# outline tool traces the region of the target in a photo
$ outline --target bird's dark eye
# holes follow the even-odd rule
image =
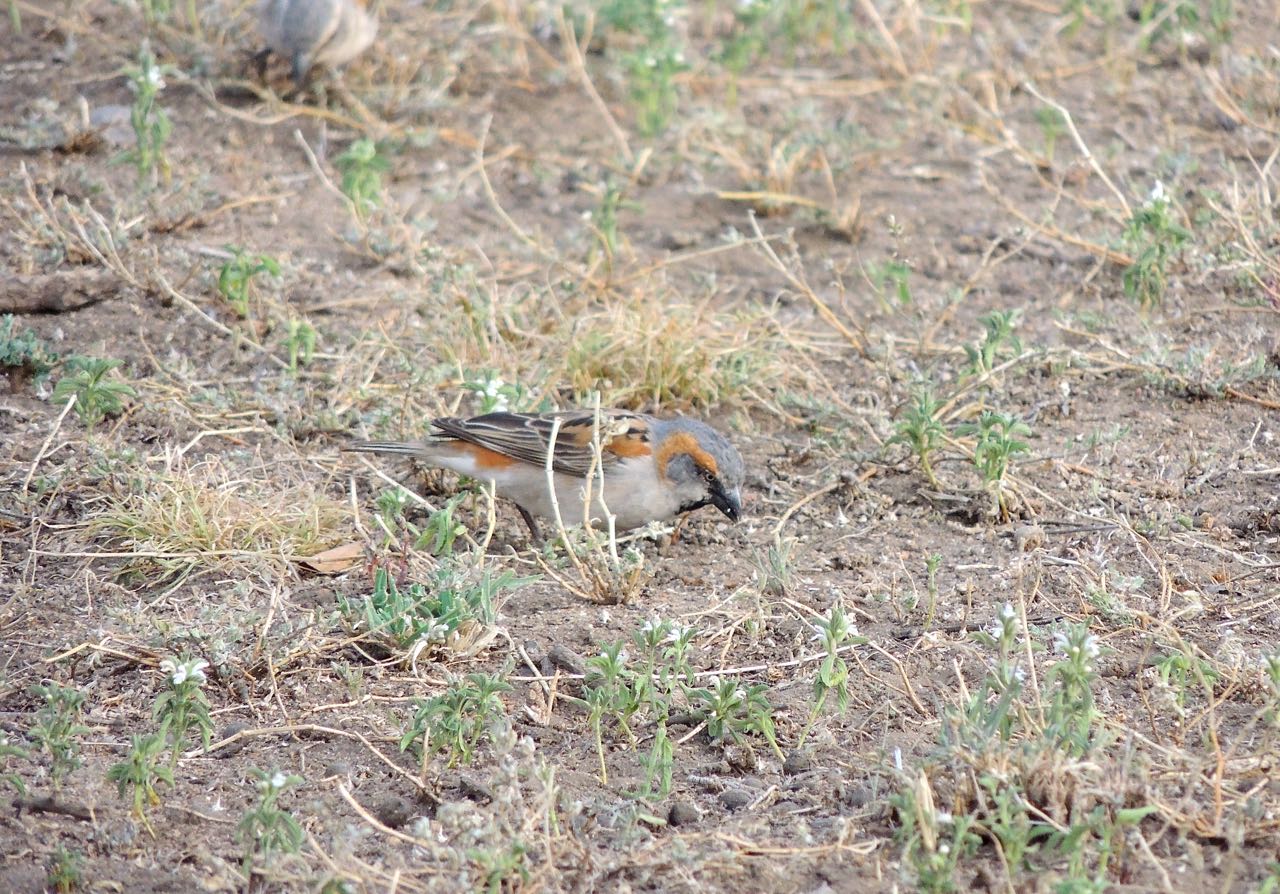
[[[703,469],[701,472],[701,476],[706,483],[710,484],[716,481],[716,477],[715,473],[708,469]]]

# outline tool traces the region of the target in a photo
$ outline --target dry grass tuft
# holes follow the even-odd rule
[[[252,479],[231,471],[217,457],[190,464],[180,457],[168,457],[165,470],[136,480],[124,495],[108,497],[105,508],[91,520],[91,529],[107,537],[123,539],[141,560],[148,560],[172,573],[203,564],[245,563],[281,565],[336,544],[342,538],[339,528],[348,513],[344,505],[317,492],[314,482],[282,481],[281,468],[259,465]]]

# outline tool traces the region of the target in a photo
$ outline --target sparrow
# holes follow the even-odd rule
[[[260,0],[258,11],[260,29],[269,49],[284,57],[291,63],[294,82],[300,84],[314,65],[340,66],[352,60],[372,44],[378,30],[378,20],[366,10],[360,0]]]
[[[555,497],[561,520],[567,526],[582,524],[586,515],[585,494],[591,485],[590,520],[599,524],[611,512],[619,529],[632,529],[711,505],[735,522],[740,518],[744,464],[740,454],[723,435],[701,421],[685,417],[665,419],[621,410],[603,410],[599,417],[603,493],[593,469],[593,439],[598,419],[593,409],[536,414],[496,412],[470,418],[445,417],[432,420],[432,434],[422,442],[359,442],[343,448],[351,452],[409,455],[435,466],[494,483],[495,493],[515,503],[536,541],[540,536],[534,516],[554,520],[556,516],[546,471],[548,450],[555,430],[552,465]]]

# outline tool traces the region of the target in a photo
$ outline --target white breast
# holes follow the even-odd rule
[[[650,457],[622,458],[608,470],[602,502],[598,478],[592,481],[589,490],[591,519],[598,525],[603,525],[607,512],[615,516],[616,528],[623,530],[642,526],[654,520],[666,520],[675,516],[680,505],[674,492],[658,478],[655,465]],[[515,501],[533,515],[555,522],[555,513],[544,470],[523,464],[504,470],[478,468],[469,456],[437,458],[440,465],[475,478],[494,480],[498,496]],[[560,516],[566,526],[580,525],[587,514],[588,483],[585,479],[554,472],[554,485]]]

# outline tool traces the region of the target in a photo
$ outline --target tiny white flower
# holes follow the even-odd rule
[[[157,92],[163,90],[166,86],[159,66],[153,66],[147,72],[147,79],[150,86]]]
[[[1025,683],[1026,677],[1026,672],[1024,668],[1019,665],[1014,667],[1013,674],[1016,680],[1020,683]]]
[[[1001,620],[1015,620],[1017,616],[1016,610],[1015,609],[1010,602],[1005,602],[999,612],[999,616]]]
[[[176,667],[171,676],[172,685],[177,686],[181,685],[186,681],[188,674],[188,669],[186,665],[180,665]]]
[[[1090,659],[1096,658],[1100,653],[1100,643],[1097,636],[1090,634],[1084,640],[1083,647],[1086,657]]]
[[[673,623],[663,640],[668,643],[676,643],[692,632],[693,628],[687,625],[682,625],[678,623]]]
[[[284,788],[288,780],[286,775],[282,772],[278,771],[270,778],[270,787],[278,790]]]
[[[207,681],[207,677],[205,670],[209,667],[209,663],[203,659],[198,659],[190,663],[188,670],[188,676],[200,685],[204,685]]]
[[[642,624],[641,633],[648,634],[660,628],[662,621],[655,616],[647,620]]]
[[[1154,184],[1148,198],[1147,205],[1164,204],[1169,200],[1164,186],[1161,180],[1157,179]]]
[[[954,817],[949,811],[941,810],[937,810],[935,813],[935,820],[938,824],[949,825],[954,822]]]
[[[162,672],[167,676],[172,677],[178,668],[175,660],[166,658],[161,661],[159,667]]]

